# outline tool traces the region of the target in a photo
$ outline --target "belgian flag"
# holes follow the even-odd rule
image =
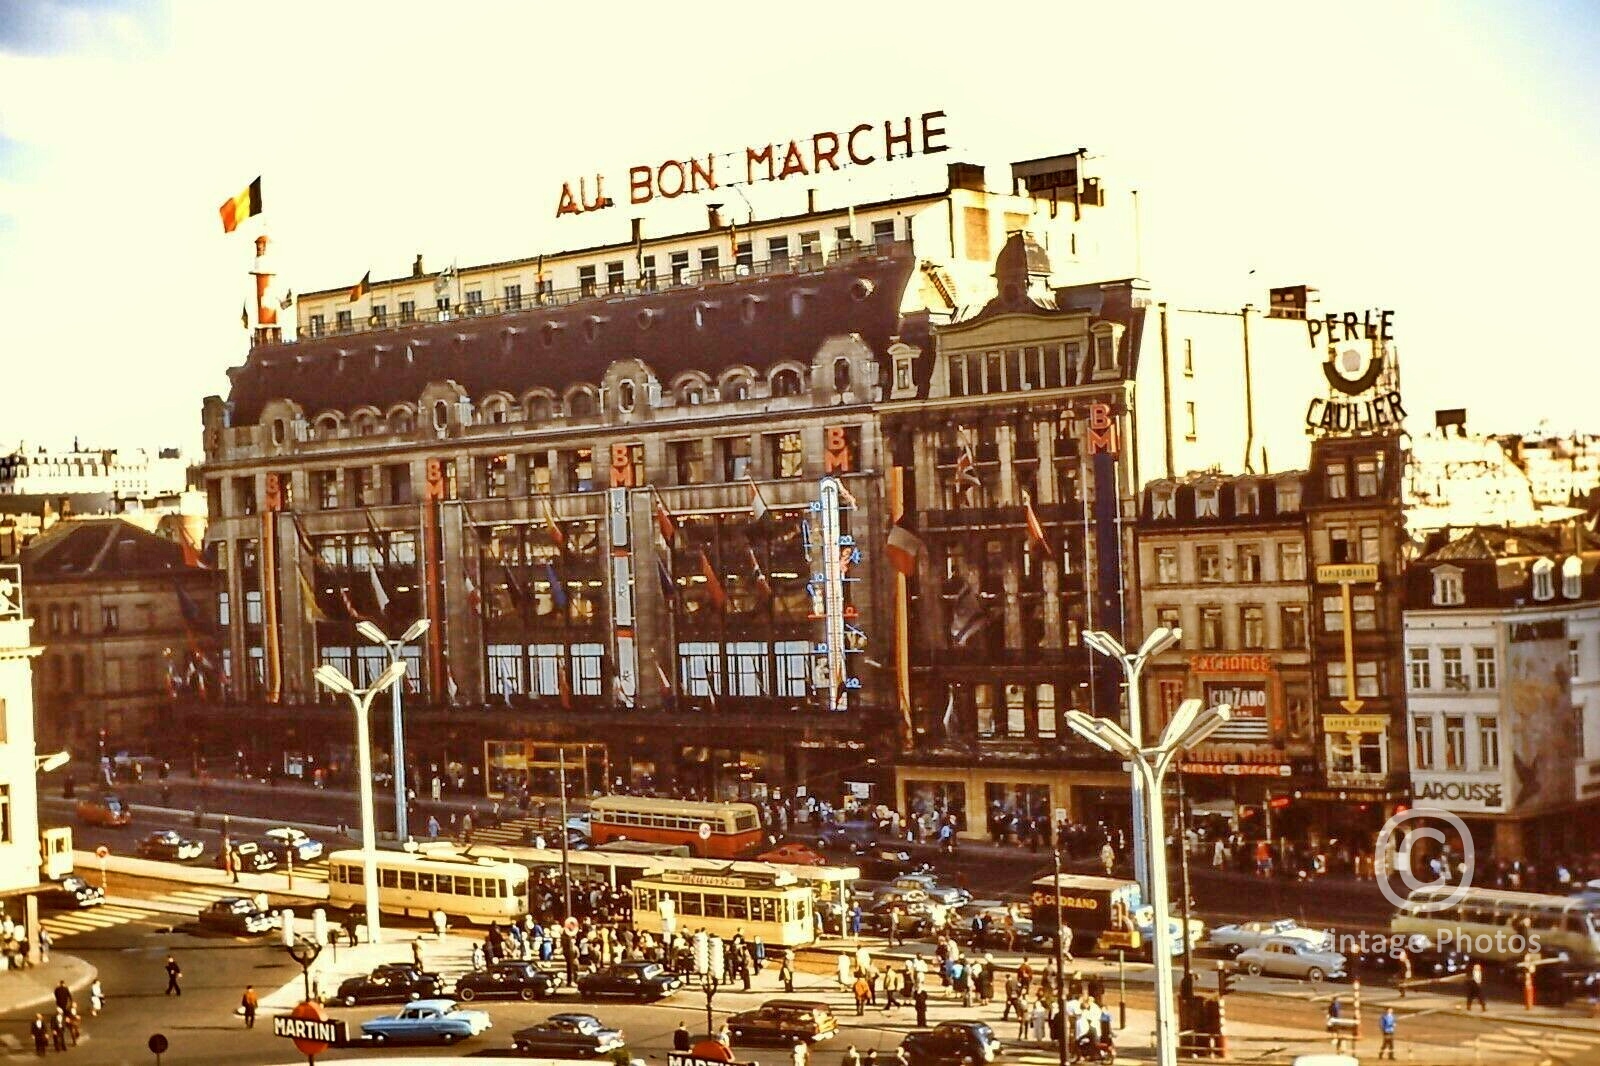
[[[257,177],[245,190],[236,196],[225,201],[219,209],[225,233],[231,233],[245,220],[261,213],[262,209],[261,178]]]
[[[358,283],[357,283],[349,290],[348,297],[349,302],[357,302],[369,292],[371,271],[368,271]]]

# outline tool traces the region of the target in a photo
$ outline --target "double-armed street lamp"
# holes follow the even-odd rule
[[[1173,1000],[1174,991],[1162,787],[1167,770],[1187,751],[1206,740],[1232,717],[1232,708],[1225,704],[1203,709],[1202,700],[1190,698],[1181,703],[1156,745],[1144,746],[1114,721],[1074,709],[1064,715],[1067,726],[1086,740],[1127,761],[1149,802],[1143,805],[1145,839],[1148,845],[1149,901],[1153,911],[1152,950],[1155,974],[1156,1066],[1176,1066],[1178,1046]]]
[[[369,723],[371,705],[376,696],[385,689],[398,684],[406,674],[406,664],[402,659],[390,663],[369,688],[359,688],[340,670],[328,664],[319,665],[314,674],[315,680],[329,690],[349,699],[356,714],[358,753],[358,766],[363,843],[363,876],[369,942],[376,944],[381,941],[378,895],[378,885],[371,747]]]
[[[1181,638],[1181,628],[1161,626],[1151,631],[1137,651],[1130,653],[1112,634],[1099,630],[1084,631],[1082,641],[1095,651],[1116,661],[1123,671],[1126,680],[1128,713],[1127,733],[1139,743],[1143,742],[1141,675],[1149,660],[1174,646]],[[1132,786],[1132,810],[1134,877],[1146,894],[1152,892],[1146,860],[1146,843],[1143,839],[1146,799],[1142,783],[1136,774]]]
[[[403,842],[409,836],[402,703],[402,686],[395,685],[391,693],[393,745],[393,781],[395,796],[395,817],[396,839]],[[362,620],[356,627],[358,633],[372,643],[385,649],[391,665],[403,661],[402,649],[426,633],[430,626],[430,619],[420,617],[397,639],[390,639],[380,627],[370,620]]]

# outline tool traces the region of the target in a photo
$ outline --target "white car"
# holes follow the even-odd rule
[[[323,842],[310,837],[302,831],[291,827],[279,827],[265,831],[262,838],[273,843],[281,854],[292,849],[296,862],[309,862],[320,858],[324,852]]]
[[[1339,979],[1346,975],[1346,959],[1342,954],[1315,946],[1293,937],[1273,937],[1257,947],[1247,949],[1238,955],[1238,965],[1251,975],[1288,976],[1318,982],[1328,978]]]
[[[1260,946],[1272,938],[1292,938],[1319,949],[1332,948],[1332,935],[1325,931],[1302,927],[1294,919],[1280,919],[1271,921],[1252,921],[1215,926],[1211,931],[1209,943],[1224,950],[1228,954],[1236,956],[1242,951]]]

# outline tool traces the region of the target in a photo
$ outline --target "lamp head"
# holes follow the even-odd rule
[[[1138,658],[1143,659],[1161,654],[1176,644],[1181,638],[1181,628],[1161,626],[1152,631],[1147,637],[1137,653]]]
[[[314,671],[314,679],[326,688],[335,693],[348,696],[355,692],[355,686],[345,674],[330,664],[323,664]]]
[[[1064,716],[1066,725],[1085,740],[1108,752],[1117,753],[1111,741],[1101,733],[1098,723],[1102,721],[1080,710],[1069,710]]]
[[[429,618],[418,618],[405,632],[401,638],[401,643],[409,643],[419,638],[429,630],[431,623]]]
[[[370,620],[362,620],[356,626],[357,632],[371,643],[378,644],[388,644],[387,636],[380,627]]]
[[[51,772],[65,765],[70,759],[70,754],[66,751],[58,751],[48,755],[36,757],[36,772],[45,773]]]
[[[1087,630],[1082,633],[1082,640],[1094,650],[1106,656],[1121,660],[1126,654],[1125,650],[1119,642],[1107,632],[1096,630]]]
[[[393,662],[381,673],[371,687],[378,692],[397,683],[406,675],[406,663],[402,658]]]
[[[1181,750],[1188,750],[1202,743],[1233,718],[1232,707],[1226,703],[1214,707],[1203,713],[1175,743],[1174,747]]]

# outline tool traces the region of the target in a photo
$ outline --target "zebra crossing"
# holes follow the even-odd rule
[[[177,917],[193,917],[219,899],[258,894],[241,885],[189,885],[146,898],[115,897],[96,907],[47,913],[41,917],[40,924],[57,941],[86,933],[115,927],[165,914]],[[296,882],[327,881],[327,864],[319,862],[303,867],[296,865],[294,875]]]

